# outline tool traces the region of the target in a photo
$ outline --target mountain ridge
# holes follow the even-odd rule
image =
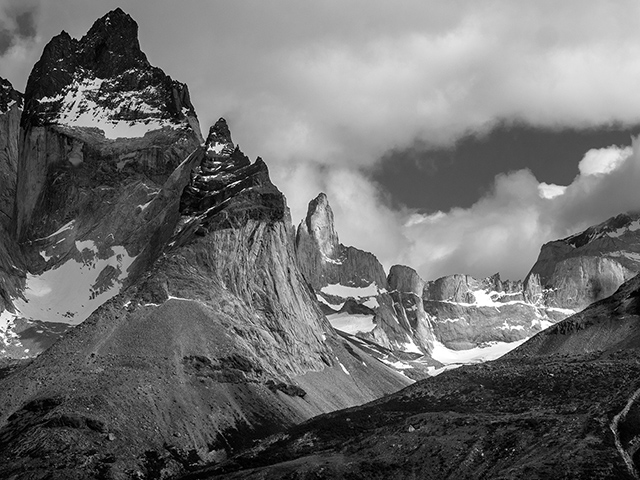
[[[187,88],[148,63],[137,42],[137,24],[119,8],[99,19],[79,41],[63,33],[51,41],[33,72],[26,91],[16,169],[17,185],[12,223],[14,235],[0,242],[0,292],[7,305],[0,313],[6,345],[16,357],[41,355],[0,379],[0,477],[28,478],[46,473],[65,480],[130,476],[144,478],[180,474],[206,462],[220,460],[256,439],[318,414],[368,401],[412,383],[334,331],[321,312],[296,265],[293,229],[285,197],[271,182],[267,165],[259,158],[252,163],[233,142],[226,120],[220,118],[203,141]],[[51,338],[60,324],[68,327],[52,346]],[[128,134],[108,137],[123,125]],[[124,99],[123,109],[111,108]]]

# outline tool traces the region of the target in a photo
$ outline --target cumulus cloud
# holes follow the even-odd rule
[[[640,64],[632,59],[640,57],[640,30],[635,20],[640,14],[638,2],[597,2],[587,10],[579,2],[520,2],[516,1],[451,2],[449,9],[435,7],[434,2],[411,3],[404,26],[393,17],[388,26],[380,26],[374,13],[353,14],[347,6],[345,18],[365,17],[366,26],[347,34],[341,21],[328,19],[331,38],[313,33],[292,44],[273,36],[266,42],[277,42],[267,51],[256,45],[256,59],[244,49],[242,59],[261,73],[241,80],[247,95],[242,101],[242,110],[260,112],[260,116],[242,115],[238,126],[251,134],[250,147],[269,157],[308,158],[328,164],[345,163],[370,166],[387,150],[419,140],[433,145],[449,145],[466,132],[486,130],[503,118],[546,127],[584,127],[617,121],[629,123],[640,121],[640,100],[635,92],[640,73]],[[432,19],[424,27],[415,24],[412,18]],[[295,18],[314,33],[309,19]],[[442,18],[442,27],[434,28],[435,18]],[[320,17],[327,6],[315,6]],[[367,11],[380,11],[379,5],[372,5]],[[226,104],[232,115],[236,107]],[[220,84],[224,91],[231,86]]]
[[[631,146],[624,149],[616,147],[608,147],[610,148],[593,149],[589,150],[579,164],[579,170],[581,175],[593,175],[609,173],[617,168],[632,152]]]
[[[496,176],[493,190],[468,209],[453,208],[449,211],[428,215],[411,214],[405,222],[402,231],[411,244],[403,260],[415,267],[427,280],[454,273],[468,273],[482,277],[499,271],[506,278],[523,278],[535,261],[543,243],[570,235],[625,211],[637,211],[640,207],[640,190],[636,187],[640,182],[640,141],[634,139],[632,147],[612,147],[587,152],[580,163],[580,172],[568,186],[549,185],[539,182],[529,170],[522,170]]]

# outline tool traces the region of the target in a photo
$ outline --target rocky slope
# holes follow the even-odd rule
[[[532,302],[543,303],[547,305],[573,309],[577,311],[600,299],[610,296],[624,282],[640,271],[640,213],[629,212],[611,218],[602,223],[572,236],[545,244],[542,248],[539,257],[525,280],[525,296]]]
[[[8,344],[28,355],[24,342],[40,333],[50,342],[62,326],[77,325],[30,363],[0,373],[0,478],[162,478],[190,470],[202,462],[219,461],[258,438],[318,414],[373,400],[409,384],[409,380],[370,356],[358,343],[337,335],[324,316],[296,264],[294,235],[285,198],[271,182],[263,160],[252,162],[234,145],[225,119],[216,122],[202,146],[186,88],[149,65],[139,48],[135,22],[119,8],[97,21],[81,41],[73,40],[64,33],[52,40],[32,73],[26,92],[18,168],[14,232],[21,242],[0,250],[0,267],[9,269],[16,256],[25,269],[8,274],[17,287],[0,285],[7,308],[2,314]]]
[[[538,334],[520,348],[509,354],[510,358],[557,355],[576,355],[591,354],[595,352],[613,353],[617,351],[636,348],[640,343],[640,330],[637,319],[640,315],[640,276],[635,276],[624,284],[611,296],[594,303],[580,312],[558,323]]]
[[[479,365],[465,366],[419,382],[395,394],[363,406],[322,416],[288,430],[284,435],[275,436],[225,463],[205,469],[188,478],[252,478],[401,479],[405,478],[450,479],[498,478],[505,479],[636,479],[640,460],[637,445],[640,434],[638,423],[640,388],[640,356],[639,315],[640,281],[637,277],[623,285],[613,296],[597,303],[541,333],[500,360]]]

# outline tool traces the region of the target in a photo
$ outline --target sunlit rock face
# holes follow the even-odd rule
[[[309,203],[307,216],[298,226],[296,238],[296,249],[299,265],[306,279],[315,290],[322,293],[323,288],[332,285],[341,285],[347,287],[363,288],[368,287],[382,289],[386,289],[386,276],[382,266],[374,255],[356,248],[340,244],[335,228],[333,212],[325,193],[321,193]]]
[[[530,301],[565,308],[580,310],[592,303],[613,294],[620,285],[640,271],[640,213],[630,212],[613,217],[602,223],[572,236],[545,244],[542,248],[538,259],[525,280],[525,294]]]
[[[429,351],[429,325],[417,320],[414,310],[419,302],[411,295],[404,292],[389,292],[389,281],[381,264],[373,254],[340,243],[335,227],[333,213],[326,195],[321,193],[309,203],[307,216],[298,226],[296,238],[296,254],[299,267],[333,326],[345,334],[369,341],[390,351],[408,352],[414,357]],[[390,360],[387,353],[382,353],[379,358],[391,364],[401,364]],[[390,276],[391,280],[395,281],[396,276]]]

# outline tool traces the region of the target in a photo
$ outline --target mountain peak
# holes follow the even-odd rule
[[[402,265],[393,265],[390,270],[387,279],[389,287],[392,291],[397,291],[403,293],[412,293],[422,298],[423,294],[423,290],[425,286],[425,282],[413,268]]]
[[[228,125],[225,119],[221,117],[215,124],[210,127],[206,141],[207,151],[208,155],[216,157],[227,157],[231,156],[235,149],[235,148]]]
[[[45,46],[42,56],[32,71],[27,84],[25,95],[25,108],[21,123],[24,128],[54,124],[69,127],[88,127],[102,130],[106,138],[139,137],[150,131],[168,127],[176,130],[189,125],[201,141],[201,133],[186,85],[173,80],[159,68],[150,65],[145,54],[141,51],[138,39],[138,24],[127,14],[118,8],[98,19],[80,40],[74,39],[64,32],[56,36]]]
[[[16,103],[21,109],[22,105],[22,94],[15,90],[12,85],[11,82],[1,77],[0,78],[0,114],[6,112]]]
[[[318,245],[322,254],[330,258],[334,249],[340,243],[334,225],[334,216],[326,194],[321,192],[317,197],[310,201],[305,222],[308,233],[312,236]]]
[[[570,236],[562,240],[564,242],[576,248],[582,247],[596,239],[605,237],[610,238],[617,238],[628,232],[633,232],[640,229],[640,212],[626,212],[610,218],[599,224],[588,228],[582,232]]]
[[[119,73],[134,67],[148,67],[149,64],[145,55],[141,50],[138,38],[138,26],[134,19],[119,8],[117,8],[96,21],[87,33],[80,41],[84,63],[95,66],[96,77],[104,78]]]

